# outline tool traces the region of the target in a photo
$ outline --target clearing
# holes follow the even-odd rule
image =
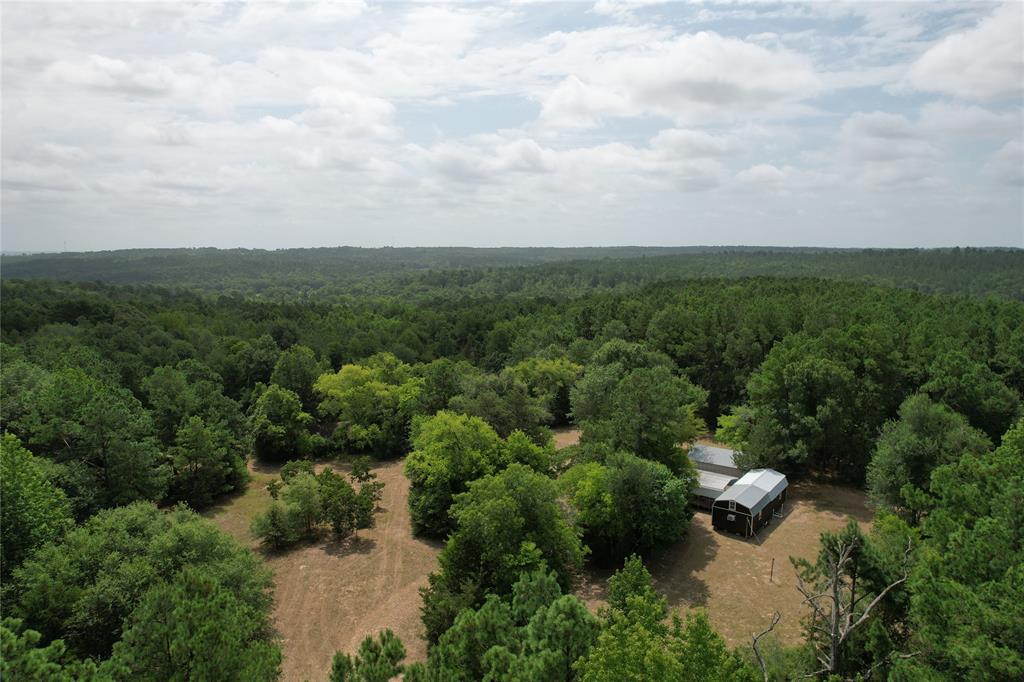
[[[776,519],[755,538],[747,539],[714,531],[709,513],[696,512],[687,537],[648,563],[656,588],[667,596],[670,609],[684,611],[693,607],[707,608],[712,623],[731,646],[747,646],[752,634],[764,629],[770,624],[772,612],[778,610],[783,617],[773,632],[780,642],[791,645],[802,641],[801,618],[808,612],[796,587],[796,574],[789,560],[790,556],[812,559],[818,554],[820,533],[841,529],[849,517],[855,518],[866,530],[873,516],[863,491],[815,483],[799,483],[790,486],[783,519]],[[588,569],[583,582],[576,592],[592,610],[605,604],[608,570]],[[774,558],[774,576],[769,580]]]
[[[373,470],[386,486],[375,526],[342,543],[328,539],[284,553],[263,552],[249,532],[250,519],[271,502],[264,485],[277,476],[278,467],[255,466],[248,489],[206,513],[219,527],[259,552],[275,572],[275,624],[281,636],[284,656],[281,679],[285,682],[326,679],[335,651],[355,652],[362,638],[385,628],[393,629],[407,647],[407,662],[423,661],[426,657],[418,590],[427,584],[427,575],[436,568],[441,544],[413,538],[407,503],[409,483],[402,472],[403,461],[381,463]],[[802,639],[800,620],[804,613],[789,555],[811,558],[817,554],[819,533],[840,529],[851,515],[866,528],[872,519],[863,491],[814,483],[801,483],[790,486],[785,517],[763,530],[758,538],[748,540],[713,531],[709,515],[698,511],[685,538],[649,563],[657,589],[667,595],[671,610],[707,607],[713,624],[732,646],[747,646],[751,634],[766,627],[775,609],[783,615],[774,633],[782,643],[795,644]],[[594,611],[605,602],[606,580],[612,571],[588,568],[576,593]],[[578,440],[578,430],[561,428],[555,432],[559,448]],[[768,580],[774,558],[774,577]]]
[[[409,482],[402,473],[403,461],[379,463],[373,470],[385,486],[374,527],[342,542],[327,539],[283,553],[263,552],[248,530],[252,517],[267,507],[271,499],[264,486],[277,475],[278,467],[257,466],[251,469],[252,478],[246,492],[223,503],[206,514],[214,523],[243,543],[259,551],[275,574],[275,625],[283,640],[282,682],[327,679],[335,651],[355,652],[362,638],[389,627],[401,638],[407,649],[407,663],[426,659],[426,647],[420,615],[419,588],[427,585],[427,575],[436,568],[440,544],[413,538],[407,504]]]

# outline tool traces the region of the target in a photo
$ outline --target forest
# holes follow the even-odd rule
[[[287,300],[303,296],[329,301],[344,297],[391,296],[426,298],[513,296],[564,298],[590,295],[598,291],[632,290],[656,282],[688,278],[813,277],[896,286],[927,292],[961,293],[979,296],[997,295],[1024,301],[1019,273],[1024,266],[1024,252],[1018,249],[994,248],[911,249],[849,249],[754,247],[706,247],[445,248],[440,247],[283,249],[274,251],[247,249],[151,249],[55,254],[2,254],[3,279],[52,279],[141,285],[145,284]]]
[[[418,606],[428,647],[426,660],[406,661],[406,643],[388,629],[366,633],[358,651],[339,651],[324,679],[361,681],[538,680],[1011,680],[1024,678],[1024,531],[1018,520],[1024,486],[1024,254],[1018,250],[863,251],[631,248],[627,249],[447,250],[140,251],[4,257],[0,325],[2,673],[18,680],[272,680],[280,678],[283,645],[273,623],[274,583],[262,556],[221,531],[201,514],[250,486],[255,463],[279,465],[268,508],[254,519],[251,532],[268,552],[289,553],[319,537],[349,538],[374,525],[383,487],[372,471],[376,462],[402,460],[413,532],[441,549]],[[800,645],[774,641],[770,617],[747,646],[730,647],[700,609],[671,613],[646,566],[689,532],[695,473],[686,445],[707,434],[739,451],[745,467],[773,467],[795,480],[821,481],[866,490],[875,516],[867,531],[854,523],[816,538],[816,559],[793,559],[807,606]],[[572,590],[587,565],[607,568],[607,605],[593,612]],[[580,443],[556,450],[551,429],[570,425],[581,431]]]

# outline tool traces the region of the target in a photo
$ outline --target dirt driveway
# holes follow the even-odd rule
[[[656,589],[667,595],[670,608],[684,611],[692,606],[708,609],[711,622],[732,646],[747,646],[751,634],[765,628],[770,622],[772,612],[777,609],[783,617],[775,632],[782,643],[795,644],[803,640],[800,619],[805,613],[789,556],[812,558],[817,555],[820,533],[840,529],[852,515],[866,530],[872,520],[863,492],[843,487],[808,483],[791,486],[785,519],[776,520],[755,539],[746,540],[734,535],[719,533],[712,528],[709,514],[697,511],[686,538],[649,563]],[[604,604],[609,571],[591,570],[577,592],[593,610]],[[769,579],[773,558],[775,575]]]
[[[335,651],[355,652],[364,636],[389,627],[401,638],[408,652],[407,663],[426,659],[426,651],[420,614],[419,588],[426,585],[426,575],[436,568],[440,544],[413,539],[407,504],[409,482],[402,473],[402,461],[385,463],[373,469],[386,487],[374,528],[358,532],[358,537],[341,542],[326,540],[282,554],[264,554],[267,563],[275,572],[275,624],[282,638],[284,656],[282,681],[290,682],[326,680]],[[220,527],[251,547],[257,546],[248,529],[252,516],[266,507],[271,499],[263,486],[276,475],[276,468],[256,468],[247,491],[207,514]]]

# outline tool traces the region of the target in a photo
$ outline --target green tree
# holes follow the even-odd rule
[[[915,520],[922,511],[921,505],[926,503],[926,496],[932,471],[940,465],[955,462],[967,451],[978,454],[988,451],[990,444],[986,436],[970,426],[966,418],[943,405],[931,402],[927,396],[917,394],[907,399],[900,407],[899,420],[887,422],[883,427],[867,471],[867,480],[872,499],[878,505],[901,511]]]
[[[60,538],[73,524],[68,501],[63,491],[53,485],[48,479],[41,461],[24,448],[16,437],[5,432],[0,443],[0,543],[0,579],[7,582],[13,568],[21,564],[36,548]]]
[[[511,598],[488,594],[480,608],[467,608],[460,613],[453,624],[432,648],[426,665],[413,667],[406,675],[421,680],[460,682],[511,680],[519,681],[554,682],[576,679],[571,665],[589,650],[599,631],[599,623],[576,596],[562,594],[556,576],[543,570],[522,574],[513,586]]]
[[[675,615],[669,627],[664,622],[667,612],[665,598],[654,591],[649,574],[638,557],[633,556],[610,578],[608,608],[604,611],[605,625],[590,652],[576,662],[575,668],[581,680],[596,682],[609,679],[642,681],[655,679],[673,682],[701,682],[705,680],[720,682],[753,682],[760,677],[738,654],[728,649],[723,638],[713,630],[705,612],[700,610],[688,613],[685,624]]]
[[[126,389],[109,387],[78,369],[66,369],[50,374],[35,396],[28,434],[28,444],[34,451],[48,456],[63,464],[84,464],[82,471],[91,476],[98,504],[105,507],[126,504],[136,500],[156,500],[162,497],[166,489],[169,472],[156,440],[152,420],[139,401]]]
[[[316,477],[307,473],[302,473],[294,476],[281,491],[280,497],[293,515],[295,520],[303,535],[307,538],[314,538],[317,534],[324,515],[320,483]]]
[[[289,459],[297,455],[305,454],[309,449],[309,435],[306,428],[312,420],[311,416],[302,410],[301,401],[295,393],[279,386],[271,385],[258,396],[250,415],[250,427],[253,433],[255,455],[260,458],[274,460]]]
[[[144,595],[125,623],[124,637],[114,645],[112,658],[107,666],[118,679],[163,681],[168,680],[276,680],[280,673],[281,651],[270,635],[271,626],[267,611],[243,602],[214,575],[187,566],[169,582],[156,585]]]
[[[57,639],[45,646],[40,646],[41,636],[39,632],[23,628],[20,620],[7,618],[0,622],[0,677],[6,680],[16,680],[28,682],[107,682],[111,678],[105,674],[100,674],[92,661],[77,661],[69,657],[63,641]]]
[[[750,429],[746,438],[747,465],[772,467],[790,471],[816,469],[859,483],[864,477],[874,436],[886,417],[896,410],[903,380],[897,355],[892,349],[891,331],[875,327],[854,326],[846,330],[829,330],[819,338],[803,332],[792,335],[775,345],[748,383]]]
[[[596,557],[604,561],[620,560],[633,551],[644,553],[666,546],[680,539],[686,531],[692,512],[689,506],[689,496],[696,483],[696,475],[691,465],[685,467],[683,476],[676,477],[665,465],[624,453],[614,453],[608,457],[604,465],[594,462],[574,466],[565,473],[559,481],[576,513],[576,525],[582,529],[585,541]]]
[[[400,639],[389,628],[380,632],[377,639],[367,636],[361,643],[357,653],[354,657],[337,651],[333,659],[329,682],[387,682],[402,673],[404,667],[402,663],[407,653]]]
[[[984,363],[970,358],[961,350],[944,353],[928,367],[928,379],[920,390],[936,400],[967,416],[973,426],[982,430],[995,442],[1021,413],[1021,397],[1017,392],[1007,386],[997,374]]]
[[[334,435],[342,449],[372,452],[382,456],[395,456],[402,453],[406,448],[411,420],[420,410],[423,380],[412,376],[411,368],[390,354],[377,354],[363,364],[346,364],[336,373],[323,374],[315,383],[314,389],[322,398],[319,408],[321,414],[337,420]]]
[[[225,445],[227,437],[215,427],[208,425],[201,417],[193,416],[185,419],[175,436],[175,444],[170,451],[172,474],[169,494],[172,499],[186,501],[195,508],[201,508],[209,505],[219,496],[243,487],[249,476],[244,462],[234,450]]]
[[[582,373],[583,367],[565,358],[552,358],[532,357],[510,367],[506,371],[527,386],[531,395],[539,399],[551,417],[554,424],[568,424],[570,412],[570,391]]]
[[[376,505],[377,485],[372,483],[363,483],[358,493],[346,479],[326,468],[318,477],[324,517],[331,524],[332,530],[337,537],[343,538],[360,529],[369,527],[373,520],[373,512]]]
[[[550,433],[546,426],[551,420],[551,416],[545,407],[543,399],[532,395],[527,386],[510,373],[498,375],[485,374],[479,375],[470,374],[463,379],[461,392],[449,401],[449,406],[452,410],[481,418],[493,427],[500,437],[505,438],[517,430],[527,434],[536,444],[545,444],[550,438]]]
[[[608,611],[605,615],[607,620],[623,619],[631,623],[638,623],[655,632],[661,632],[663,628],[662,624],[668,614],[666,598],[655,591],[651,576],[640,557],[634,554],[627,558],[622,568],[616,571],[608,581]]]
[[[412,439],[413,450],[405,460],[405,474],[411,482],[409,506],[415,531],[420,534],[442,538],[454,527],[449,515],[449,509],[455,496],[465,490],[469,482],[493,472],[500,458],[501,440],[492,428],[480,418],[443,411],[432,417],[419,420],[414,425]]]
[[[271,383],[290,390],[300,397],[304,411],[312,412],[316,405],[316,398],[313,387],[315,383],[323,372],[323,366],[312,349],[301,345],[293,345],[285,350],[279,355],[270,378]]]
[[[637,345],[614,340],[601,349],[571,393],[573,417],[582,428],[584,441],[604,443],[611,447],[661,462],[674,471],[682,471],[686,458],[679,445],[695,437],[700,429],[695,412],[706,400],[706,393],[683,377],[674,376],[667,365],[668,360]]]
[[[912,638],[911,646],[922,655],[902,662],[898,667],[904,679],[935,679],[942,678],[976,680],[1017,679],[1024,675],[1024,535],[1024,529],[1018,521],[1020,497],[1024,486],[1024,420],[1020,420],[1002,437],[1002,445],[990,454],[966,453],[958,462],[938,467],[933,473],[930,490],[935,502],[921,526],[923,540],[919,558],[910,579]]]
[[[60,542],[43,546],[13,573],[7,607],[12,616],[23,619],[27,627],[39,631],[48,642],[62,637],[74,655],[104,658],[110,655],[113,644],[120,639],[125,619],[133,612],[150,588],[173,579],[185,566],[202,569],[220,581],[241,602],[258,611],[268,613],[271,603],[271,574],[252,553],[204,519],[181,507],[166,513],[145,502],[100,512],[67,534]]]
[[[264,512],[253,517],[250,528],[252,535],[261,540],[264,545],[273,549],[279,550],[295,544],[302,538],[302,530],[298,516],[290,506],[276,499],[274,499]]]
[[[559,504],[557,488],[553,481],[519,464],[513,464],[499,473],[470,482],[468,491],[457,496],[451,512],[456,525],[439,557],[440,570],[424,593],[423,613],[429,639],[433,641],[452,624],[457,613],[452,608],[461,604],[468,593],[469,603],[478,604],[488,592],[504,594],[510,591],[520,573],[546,566],[553,570],[562,586],[568,586],[572,574],[581,564],[584,551],[580,540]]]

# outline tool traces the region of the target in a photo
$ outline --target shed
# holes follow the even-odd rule
[[[741,476],[743,472],[735,463],[735,452],[731,449],[697,443],[691,447],[688,454],[698,470],[710,471],[735,477]]]
[[[695,507],[708,511],[712,510],[714,500],[744,473],[735,463],[734,451],[726,448],[702,444],[694,444],[690,449],[688,455],[695,466],[698,476],[698,483],[690,500]]]
[[[772,469],[755,469],[746,473],[717,497],[712,504],[712,524],[714,528],[739,534],[748,537],[755,534],[772,520],[774,515],[781,515],[786,497],[788,482],[784,475]]]

